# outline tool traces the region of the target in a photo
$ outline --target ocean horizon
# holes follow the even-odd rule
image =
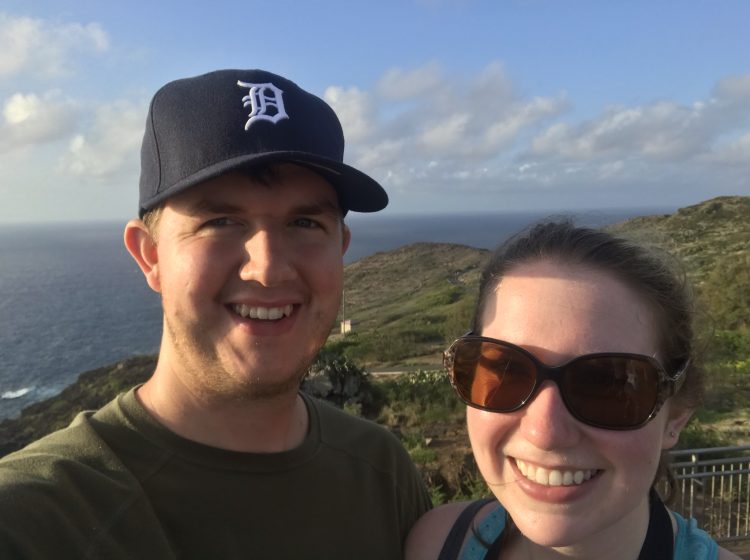
[[[81,373],[108,365],[131,356],[157,353],[161,335],[161,311],[159,297],[148,288],[140,271],[122,245],[122,222],[33,225],[0,225],[0,420],[17,416],[24,407],[54,395],[75,381]],[[491,249],[516,232],[542,219],[567,215],[584,225],[603,226],[636,216],[669,213],[674,208],[592,210],[578,213],[531,212],[411,215],[356,214],[346,218],[352,231],[352,241],[345,257],[346,264],[382,251],[390,251],[415,242],[446,242]]]

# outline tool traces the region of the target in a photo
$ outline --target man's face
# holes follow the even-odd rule
[[[336,195],[330,184],[320,176],[298,165],[280,165],[267,186],[238,173],[227,174],[194,187],[166,201],[156,228],[155,266],[148,283],[162,295],[165,329],[160,360],[194,392],[209,396],[232,399],[267,398],[296,391],[301,377],[328,336],[339,309],[343,278],[343,255],[349,243],[349,231],[342,223]]]

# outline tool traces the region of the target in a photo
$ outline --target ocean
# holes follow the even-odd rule
[[[122,223],[86,223],[59,225],[0,225],[0,419],[17,416],[25,406],[56,394],[76,380],[79,374],[131,356],[157,352],[161,334],[160,298],[147,287],[139,270],[122,245]],[[410,243],[423,241],[456,243],[490,249],[520,229],[551,214],[529,213],[430,215],[381,215],[354,214],[347,219],[354,235],[345,259],[349,263],[380,251],[389,251]],[[638,215],[668,212],[672,209],[592,211],[576,215],[577,223],[589,225],[605,225]]]

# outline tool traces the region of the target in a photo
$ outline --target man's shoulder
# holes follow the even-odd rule
[[[40,439],[0,460],[0,556],[25,558],[50,557],[87,557],[83,551],[96,551],[108,546],[115,552],[122,543],[114,537],[120,529],[136,525],[144,532],[151,514],[137,482],[98,432],[103,421],[99,413],[86,412],[79,414],[69,426]],[[128,554],[113,555],[108,552],[106,557],[122,557]]]
[[[343,410],[321,399],[308,397],[315,406],[320,418],[321,428],[324,438],[330,442],[341,439],[350,444],[352,439],[366,438],[372,438],[385,444],[398,444],[398,440],[392,433],[382,426],[374,422]]]
[[[104,424],[118,422],[111,409],[116,406],[114,400],[98,412],[89,411],[79,413],[69,426],[54,432],[0,459],[0,516],[17,508],[28,510],[29,514],[39,513],[46,508],[53,510],[61,504],[69,505],[81,501],[104,510],[114,507],[121,500],[133,495],[138,486],[132,474],[128,471],[100,433]]]
[[[32,442],[25,447],[0,459],[0,472],[6,472],[14,470],[18,470],[22,467],[32,469],[28,472],[35,471],[50,461],[69,459],[80,453],[81,449],[86,449],[92,436],[89,420],[92,412],[80,412],[67,427],[60,429]]]
[[[320,400],[312,400],[320,418],[320,437],[322,446],[327,450],[320,455],[325,456],[329,472],[338,472],[340,476],[339,486],[350,491],[352,487],[347,485],[353,477],[361,483],[365,480],[369,492],[378,493],[382,496],[396,496],[399,523],[403,530],[402,538],[420,515],[431,507],[430,500],[421,477],[405,448],[394,434],[376,423],[348,413]]]
[[[377,467],[391,470],[395,468],[403,468],[407,464],[409,471],[413,468],[407,452],[397,437],[384,427],[374,422],[344,411],[327,402],[317,399],[311,399],[318,413],[320,420],[320,436],[322,443],[330,449],[368,462]]]
[[[97,479],[105,475],[111,479],[115,474],[122,471],[122,465],[97,432],[92,421],[93,412],[83,412],[78,414],[70,425],[33,442],[24,448],[8,455],[0,460],[0,496],[7,496],[11,494],[43,491],[50,496],[54,494],[53,489],[63,490],[72,486],[87,473],[98,473]]]
[[[65,528],[65,532],[73,534],[68,526],[68,519],[73,513],[77,514],[84,495],[80,480],[91,478],[87,471],[97,471],[85,455],[78,452],[85,448],[86,430],[85,420],[79,415],[71,425],[38,440],[0,460],[0,533],[2,540],[0,547],[20,543],[21,547],[30,547],[35,533],[42,529],[44,523]]]

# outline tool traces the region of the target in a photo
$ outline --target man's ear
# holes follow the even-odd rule
[[[160,292],[161,288],[159,275],[157,243],[149,230],[141,220],[131,220],[126,224],[124,232],[124,243],[126,248],[141,269],[149,286],[156,292]]]
[[[693,415],[693,409],[676,406],[668,412],[670,412],[665,428],[665,433],[662,442],[662,449],[670,449],[677,443],[680,433]]]
[[[342,226],[342,254],[345,254],[347,250],[351,240],[351,231],[345,223]]]

